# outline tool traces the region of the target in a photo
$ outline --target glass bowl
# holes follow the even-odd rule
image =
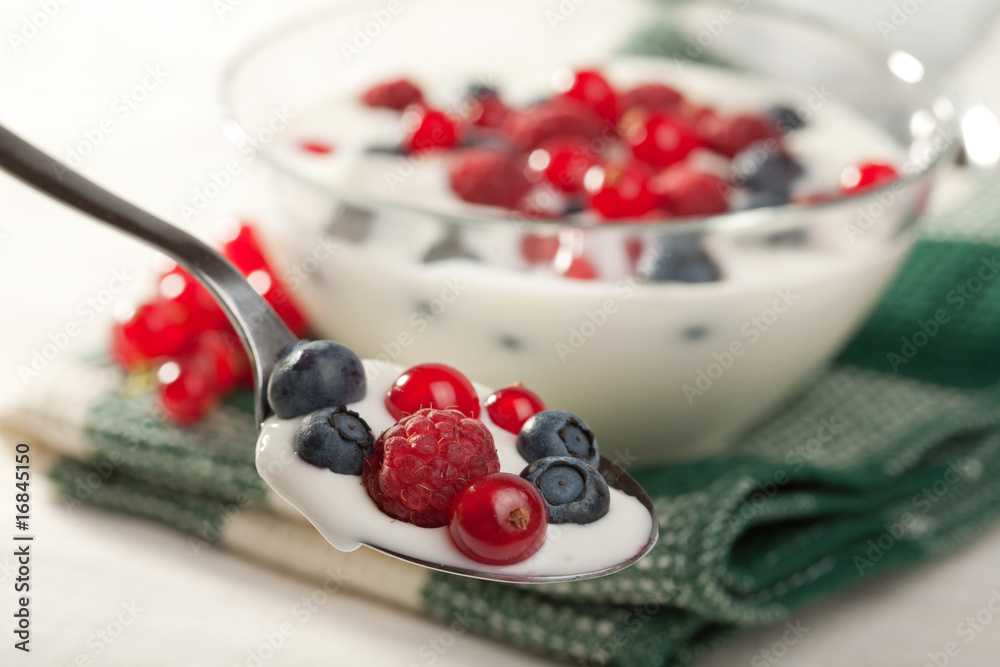
[[[453,0],[425,0],[414,3],[363,4],[310,18],[255,43],[235,60],[224,81],[227,135],[270,170],[283,213],[264,227],[271,252],[322,336],[343,341],[376,366],[441,361],[492,387],[521,382],[544,398],[549,407],[577,412],[625,466],[711,454],[796,391],[834,356],[871,310],[910,249],[934,178],[958,139],[954,105],[913,56],[876,47],[821,23],[730,2],[669,4],[603,0],[545,6],[527,0],[473,5]],[[552,220],[529,208],[519,213],[462,203],[447,194],[446,157],[371,152],[372,137],[388,137],[385,112],[366,112],[383,124],[373,131],[368,117],[343,112],[344,102],[376,82],[407,75],[437,95],[437,105],[461,116],[462,91],[469,83],[486,82],[528,104],[562,67],[599,66],[622,81],[661,78],[724,110],[778,103],[797,109],[808,123],[798,144],[818,155],[806,172],[818,182],[833,182],[850,157],[894,160],[902,178],[854,196],[830,194],[799,203],[734,211],[713,217],[604,223],[579,215]],[[304,140],[332,145],[331,153],[302,150]]]

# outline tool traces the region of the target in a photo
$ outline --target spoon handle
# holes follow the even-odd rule
[[[255,409],[258,426],[271,413],[266,398],[266,384],[281,349],[297,340],[268,304],[250,285],[238,270],[217,252],[195,237],[110,193],[34,147],[0,125],[0,168],[30,185],[60,201],[155,247],[177,261],[207,288],[226,313],[238,334],[251,359],[255,384]]]

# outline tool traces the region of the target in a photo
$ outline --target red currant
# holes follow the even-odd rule
[[[596,168],[587,174],[587,184],[590,195],[590,206],[600,216],[606,219],[640,218],[656,208],[658,204],[658,198],[649,188],[650,174],[649,169],[639,163],[631,162],[625,163],[613,162]]]
[[[569,87],[561,93],[562,97],[575,100],[584,104],[592,109],[604,120],[612,124],[617,121],[618,113],[618,104],[617,93],[601,73],[595,70],[587,69],[574,72]]]
[[[176,266],[163,275],[158,286],[159,295],[163,298],[177,302],[187,309],[190,320],[190,327],[194,332],[222,327],[226,324],[227,318],[224,312],[205,287],[183,268]]]
[[[840,173],[840,180],[841,192],[848,194],[853,194],[888,183],[898,178],[898,173],[894,166],[880,162],[869,162],[856,166],[847,167]]]
[[[668,166],[684,159],[695,149],[701,147],[703,143],[694,130],[687,122],[677,117],[660,114],[648,116],[642,112],[630,112],[623,121],[625,142],[630,146],[635,157],[648,164],[658,167]]]
[[[686,164],[681,163],[668,168],[654,177],[650,185],[651,189],[662,197],[662,202],[672,215],[681,216],[705,216],[725,213],[729,207],[727,198],[729,187],[727,183],[715,175],[696,170]]]
[[[536,393],[519,384],[494,391],[484,402],[487,413],[492,421],[500,428],[517,435],[526,421],[533,415],[546,409],[544,402]]]
[[[171,361],[161,366],[158,375],[160,385],[157,391],[157,404],[168,420],[180,424],[191,424],[207,414],[219,401],[221,396],[210,369],[194,357],[187,357],[176,361]]]
[[[239,226],[236,234],[223,245],[223,253],[245,276],[258,293],[267,301],[294,334],[301,337],[308,331],[308,324],[299,306],[295,303],[286,289],[277,279],[262,251],[262,246],[256,233],[251,226],[244,223]]]
[[[457,124],[442,112],[427,108],[409,111],[404,116],[404,123],[412,126],[404,143],[409,152],[418,153],[441,149],[450,149],[459,143],[459,133]],[[412,113],[415,117],[405,118]]]
[[[136,309],[127,321],[114,323],[113,337],[113,356],[128,370],[140,364],[162,357],[170,356],[183,351],[190,341],[189,312],[184,306],[174,301],[159,298]]]
[[[564,193],[573,194],[582,192],[584,187],[584,178],[588,170],[597,164],[597,158],[591,150],[587,141],[578,137],[560,137],[545,142],[542,147],[533,152],[529,158],[529,167],[541,173],[545,181]]]
[[[438,363],[428,363],[415,366],[405,371],[390,388],[385,399],[385,406],[393,417],[398,420],[405,415],[412,414],[424,408],[445,409],[455,409],[473,418],[478,418],[480,411],[479,399],[471,382],[459,371],[449,366]]]
[[[537,552],[544,542],[548,523],[547,511],[540,492],[528,481],[514,474],[499,472],[479,477],[468,484],[456,495],[448,528],[453,541],[460,551],[476,561],[496,565],[512,564],[525,560]]]
[[[314,140],[303,140],[298,144],[303,151],[317,155],[326,155],[332,153],[334,150],[334,146],[326,142]]]
[[[221,394],[227,393],[251,377],[249,362],[244,349],[235,334],[219,330],[210,330],[199,335],[194,349],[191,354],[197,364],[213,377],[216,390]]]

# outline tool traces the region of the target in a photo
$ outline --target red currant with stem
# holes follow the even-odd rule
[[[487,413],[492,421],[501,428],[513,434],[518,434],[526,421],[533,415],[546,409],[544,402],[535,392],[527,389],[519,384],[500,389],[492,393],[484,402]]]
[[[462,553],[479,562],[496,565],[512,564],[525,560],[537,552],[544,542],[548,523],[547,511],[542,496],[532,483],[514,474],[500,472],[477,478],[464,487],[456,496],[448,526],[453,541]]]
[[[385,399],[385,406],[396,420],[425,408],[446,409],[455,409],[472,418],[478,418],[480,411],[479,399],[472,384],[462,373],[450,366],[438,363],[428,363],[415,366],[405,371],[390,388]]]

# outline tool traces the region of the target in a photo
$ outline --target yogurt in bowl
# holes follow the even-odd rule
[[[449,59],[430,46],[445,38],[430,15],[416,14],[399,28],[396,43],[382,42],[351,67],[320,45],[345,29],[343,15],[279,36],[241,62],[228,82],[229,103],[241,128],[252,129],[267,99],[294,103],[295,122],[262,153],[275,170],[286,217],[270,229],[271,245],[321,331],[367,356],[373,378],[392,365],[444,360],[495,386],[521,380],[547,397],[552,406],[585,415],[597,432],[614,435],[620,462],[636,465],[715,452],[821,368],[863,320],[907,253],[940,156],[925,153],[937,133],[951,126],[951,108],[926,81],[910,82],[894,73],[888,55],[821,28],[768,14],[741,13],[706,49],[738,66],[699,65],[669,57],[625,56],[618,47],[650,21],[648,5],[596,3],[559,31],[514,18],[518,8],[497,9],[496,31],[475,44],[462,32],[463,60]],[[419,79],[436,106],[448,108],[468,82],[488,79],[516,104],[528,102],[566,64],[597,62],[619,88],[650,80],[673,83],[700,103],[732,111],[781,104],[808,112],[808,125],[786,137],[789,149],[806,168],[805,191],[834,193],[833,198],[682,219],[604,223],[583,212],[552,221],[462,202],[449,187],[447,158],[371,152],[400,141],[399,120],[356,104],[361,90],[402,70]],[[845,166],[872,159],[895,163],[904,177],[858,196],[836,196],[836,176]],[[658,22],[669,13],[674,29],[697,28],[717,5],[655,10]],[[525,254],[526,238],[549,248],[551,258],[537,263]],[[762,42],[785,55],[795,48],[795,62],[761,57]],[[331,146],[329,154],[301,150],[303,139]],[[306,69],[269,85],[291,63]],[[598,25],[600,37],[584,48],[578,41]],[[308,62],[296,56],[292,45],[311,44]],[[394,47],[414,56],[404,61]]]

